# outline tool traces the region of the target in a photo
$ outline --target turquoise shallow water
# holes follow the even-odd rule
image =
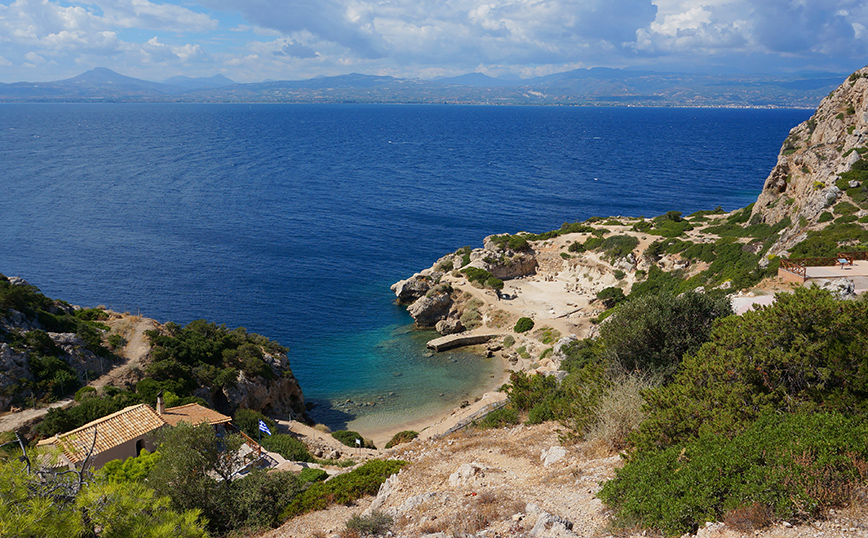
[[[73,105],[0,105],[0,185],[0,273],[24,276],[49,296],[85,306],[104,305],[182,324],[201,318],[267,335],[290,348],[290,361],[308,399],[319,404],[312,415],[333,427],[410,420],[467,397],[499,367],[468,354],[427,356],[424,334],[408,330],[412,320],[394,301],[389,286],[464,245],[479,246],[487,234],[524,230],[541,232],[594,215],[656,215],[672,209],[688,212],[720,206],[729,211],[754,201],[790,128],[809,117],[811,111],[596,108],[326,105],[207,105],[77,104]],[[346,407],[346,399],[378,405]]]

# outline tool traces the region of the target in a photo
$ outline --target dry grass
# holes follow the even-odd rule
[[[503,310],[495,308],[487,314],[486,325],[495,328],[500,328],[513,327],[515,316],[512,315]]]
[[[768,526],[772,523],[772,511],[768,506],[759,503],[755,503],[750,505],[731,510],[725,514],[723,520],[727,526],[740,532],[750,532],[764,528]]]
[[[615,380],[612,386],[601,399],[597,411],[597,420],[589,429],[585,438],[590,441],[600,441],[616,450],[625,449],[627,437],[645,419],[645,413],[642,408],[644,403],[641,392],[658,384],[658,382],[643,375],[630,373],[622,376]]]

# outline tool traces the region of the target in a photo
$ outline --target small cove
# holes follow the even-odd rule
[[[525,230],[540,232],[595,215],[656,215],[672,209],[688,213],[701,209],[743,207],[755,199],[789,129],[811,115],[806,110],[755,110],[335,105],[98,105],[0,105],[0,157],[6,165],[0,212],[0,273],[23,276],[51,297],[86,306],[100,305],[184,324],[202,318],[266,335],[290,348],[290,362],[307,398],[318,404],[313,416],[333,427],[375,428],[432,414],[474,396],[502,368],[466,350],[432,355],[423,346],[431,333],[411,330],[412,320],[395,301],[388,287],[464,245],[479,246],[487,234]]]

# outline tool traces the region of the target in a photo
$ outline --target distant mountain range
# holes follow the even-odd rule
[[[722,107],[796,107],[815,108],[818,102],[844,80],[848,74],[824,73],[808,73],[789,76],[686,74],[602,68],[581,69],[524,80],[495,79],[479,72],[435,80],[412,79],[356,74],[291,81],[273,81],[257,83],[237,83],[222,75],[205,78],[173,77],[160,83],[124,76],[105,68],[96,68],[70,79],[38,83],[20,82],[0,85],[0,102],[154,102],[359,103],[421,103],[543,105],[713,106]]]

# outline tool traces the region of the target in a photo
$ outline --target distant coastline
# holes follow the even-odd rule
[[[412,79],[356,74],[300,80],[238,83],[224,77],[199,78],[175,77],[162,82],[153,82],[125,76],[104,68],[97,68],[70,79],[36,83],[26,82],[0,83],[0,103],[192,103],[375,104],[525,105],[598,107],[603,106],[772,109],[787,108],[815,109],[819,101],[845,78],[846,74],[824,73],[808,76],[731,75],[695,75],[608,69],[582,69],[522,80],[504,80],[487,77],[458,77],[436,80]]]

